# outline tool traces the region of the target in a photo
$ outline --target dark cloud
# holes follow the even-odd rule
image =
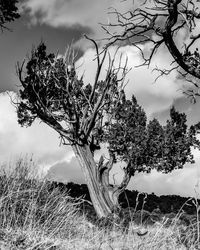
[[[113,22],[117,15],[111,14],[107,14],[114,9],[118,9],[124,13],[134,6],[132,0],[127,0],[126,4],[119,0],[86,0],[82,1],[78,0],[69,1],[61,0],[42,0],[26,0],[21,4],[22,12],[28,13],[32,24],[36,25],[38,24],[46,24],[53,27],[81,27],[89,29],[93,33],[93,38],[97,39],[101,39],[108,36],[102,28],[100,24],[101,23],[107,24],[109,22]],[[84,50],[88,48],[88,42],[84,39],[80,39],[76,45]]]
[[[89,33],[89,29],[77,28],[55,28],[45,25],[39,25],[35,26],[31,25],[27,25],[28,20],[26,16],[23,17],[8,27],[12,29],[12,32],[6,31],[0,35],[0,53],[1,57],[0,62],[0,77],[1,75],[0,84],[0,92],[3,92],[7,90],[12,90],[17,91],[19,83],[16,73],[15,66],[18,61],[22,62],[23,60],[31,50],[34,45],[37,46],[42,40],[46,43],[49,51],[57,53],[64,53],[67,46],[73,42],[75,42],[81,38],[84,33]]]

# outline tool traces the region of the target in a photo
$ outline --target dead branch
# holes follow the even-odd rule
[[[106,43],[105,49],[115,44],[128,43],[138,48],[143,58],[143,62],[140,66],[149,66],[153,57],[157,52],[161,45],[164,44],[168,49],[177,65],[168,70],[157,69],[155,70],[160,71],[161,75],[168,74],[180,67],[187,73],[200,80],[200,57],[198,51],[194,49],[195,43],[196,45],[200,38],[200,33],[195,34],[193,31],[197,25],[197,22],[200,18],[200,11],[193,1],[173,0],[152,0],[154,1],[146,0],[141,4],[139,8],[121,14],[118,10],[114,9],[109,14],[116,16],[116,21],[107,25],[102,24],[102,28],[105,30],[108,37],[104,39]],[[188,34],[188,39],[184,43],[184,51],[177,47],[175,40],[179,33],[183,28]],[[143,51],[140,47],[140,45],[150,42],[152,46],[151,51],[146,58]],[[114,32],[111,31],[115,28]]]

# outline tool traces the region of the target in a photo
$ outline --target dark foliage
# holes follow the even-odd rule
[[[17,6],[18,0],[0,0],[0,26],[1,30],[6,29],[7,29],[6,26],[7,23],[11,22],[20,17]]]
[[[58,182],[49,182],[49,190],[50,192],[56,189],[60,192],[65,192],[71,196],[71,197],[76,198],[82,197],[84,199],[90,202],[92,202],[91,201],[88,189],[86,184],[75,184],[77,183],[70,182],[66,184]]]
[[[130,191],[131,190],[125,190],[125,192],[121,194],[119,198],[120,204],[123,209],[132,208],[136,211],[140,211],[143,209],[151,213],[157,209],[160,213],[165,214],[173,213],[177,214],[183,205],[185,204],[184,209],[185,213],[189,215],[196,214],[196,209],[192,201],[194,199],[179,196],[177,195],[166,195],[158,196],[152,193],[152,194],[139,193],[139,192],[134,190]],[[83,197],[86,201],[91,201],[90,198],[88,189],[86,184],[76,184],[72,182],[66,184],[54,182],[49,183],[49,187],[52,191],[55,188],[60,190],[62,192],[64,191],[74,198]],[[200,205],[200,200],[199,203]]]
[[[191,146],[199,147],[200,143],[196,138],[196,128],[198,127],[193,126],[188,129],[187,126],[187,121],[185,113],[179,113],[173,106],[170,110],[170,119],[166,121],[166,125],[162,126],[157,119],[154,119],[147,124],[146,119],[146,115],[143,109],[139,106],[135,97],[133,95],[132,100],[124,100],[114,111],[116,115],[114,121],[106,126],[105,131],[103,135],[104,139],[103,141],[109,143],[109,150],[114,154],[115,158],[126,162],[131,165],[129,170],[132,176],[137,172],[145,172],[150,173],[153,168],[164,173],[169,173],[175,169],[182,168],[186,162],[194,163],[193,156],[191,153]]]
[[[192,199],[175,195],[167,195],[157,196],[154,194],[148,194],[146,200],[145,197],[146,197],[145,193],[140,193],[137,191],[124,190],[126,191],[120,196],[120,203],[123,208],[127,208],[128,206],[133,207],[137,207],[137,210],[141,210],[143,208],[151,213],[154,209],[158,208],[163,214],[174,212],[172,213],[178,213],[182,206],[186,203],[187,203],[184,207],[184,211],[188,214],[194,214],[196,213],[196,209],[192,202]],[[144,202],[145,199],[145,204]]]

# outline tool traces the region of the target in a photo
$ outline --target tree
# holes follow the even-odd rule
[[[105,217],[119,209],[118,198],[121,192],[125,189],[129,182],[131,177],[137,172],[149,172],[153,169],[166,173],[170,172],[176,168],[182,168],[186,162],[193,162],[193,158],[191,152],[191,146],[199,145],[195,135],[197,130],[194,126],[188,129],[186,123],[186,115],[178,112],[173,108],[171,109],[170,118],[166,126],[161,126],[157,120],[155,119],[147,124],[146,114],[137,102],[136,98],[133,95],[131,100],[127,100],[124,89],[124,81],[127,73],[126,64],[122,65],[121,61],[117,67],[114,66],[114,61],[106,50],[100,54],[97,44],[94,40],[90,39],[94,44],[96,49],[96,55],[97,67],[95,81],[91,84],[84,85],[82,78],[78,78],[74,64],[72,51],[69,49],[65,57],[57,57],[53,53],[48,54],[46,50],[46,46],[42,43],[33,51],[25,67],[25,60],[20,66],[18,63],[18,74],[22,86],[19,92],[19,100],[17,105],[18,121],[22,126],[30,126],[38,118],[60,134],[61,142],[65,145],[71,145],[76,156],[82,168],[94,207],[99,217]],[[112,185],[109,181],[109,173],[115,163],[122,161],[125,163],[123,180],[120,185]],[[106,162],[102,155],[98,162],[94,161],[94,152],[100,148],[103,143],[107,143],[109,155],[110,159]],[[110,57],[106,75],[104,80],[99,80],[103,65],[106,56]]]
[[[193,99],[190,99],[195,102],[195,98],[199,95],[198,88],[199,90],[200,68],[200,58],[198,44],[200,37],[199,29],[200,13],[200,5],[199,0],[146,0],[140,1],[138,0],[133,7],[134,9],[124,13],[120,13],[118,10],[114,9],[111,13],[116,16],[116,22],[101,26],[108,33],[107,42],[107,47],[114,44],[123,42],[124,43],[130,43],[141,51],[142,56],[144,60],[142,65],[149,65],[154,55],[162,45],[165,45],[173,59],[168,69],[156,69],[160,74],[161,76],[170,74],[173,70],[177,70],[182,78],[192,84],[192,88],[184,93]],[[149,42],[152,46],[151,52],[147,54],[142,51],[139,44],[144,44]],[[179,44],[181,40],[182,45]]]
[[[0,27],[2,31],[5,29],[9,29],[6,26],[7,23],[11,22],[20,17],[19,12],[18,14],[18,9],[16,5],[18,2],[18,0],[0,0]]]

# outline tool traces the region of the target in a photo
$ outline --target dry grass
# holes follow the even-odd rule
[[[85,215],[80,213],[79,205],[82,201],[73,199],[66,193],[62,193],[57,190],[50,191],[48,182],[44,179],[39,178],[33,170],[35,165],[31,162],[19,160],[14,168],[12,168],[8,171],[3,170],[0,179],[0,249],[5,250],[13,249],[14,250],[57,250],[78,249],[82,250],[86,249],[90,250],[107,249],[113,250],[144,249],[167,249],[171,250],[186,249],[198,249],[195,233],[199,230],[189,230],[177,224],[175,219],[168,227],[165,220],[152,226],[137,225],[130,221],[128,230],[124,231],[113,224],[112,229],[104,228],[100,228],[90,223],[87,219]]]

